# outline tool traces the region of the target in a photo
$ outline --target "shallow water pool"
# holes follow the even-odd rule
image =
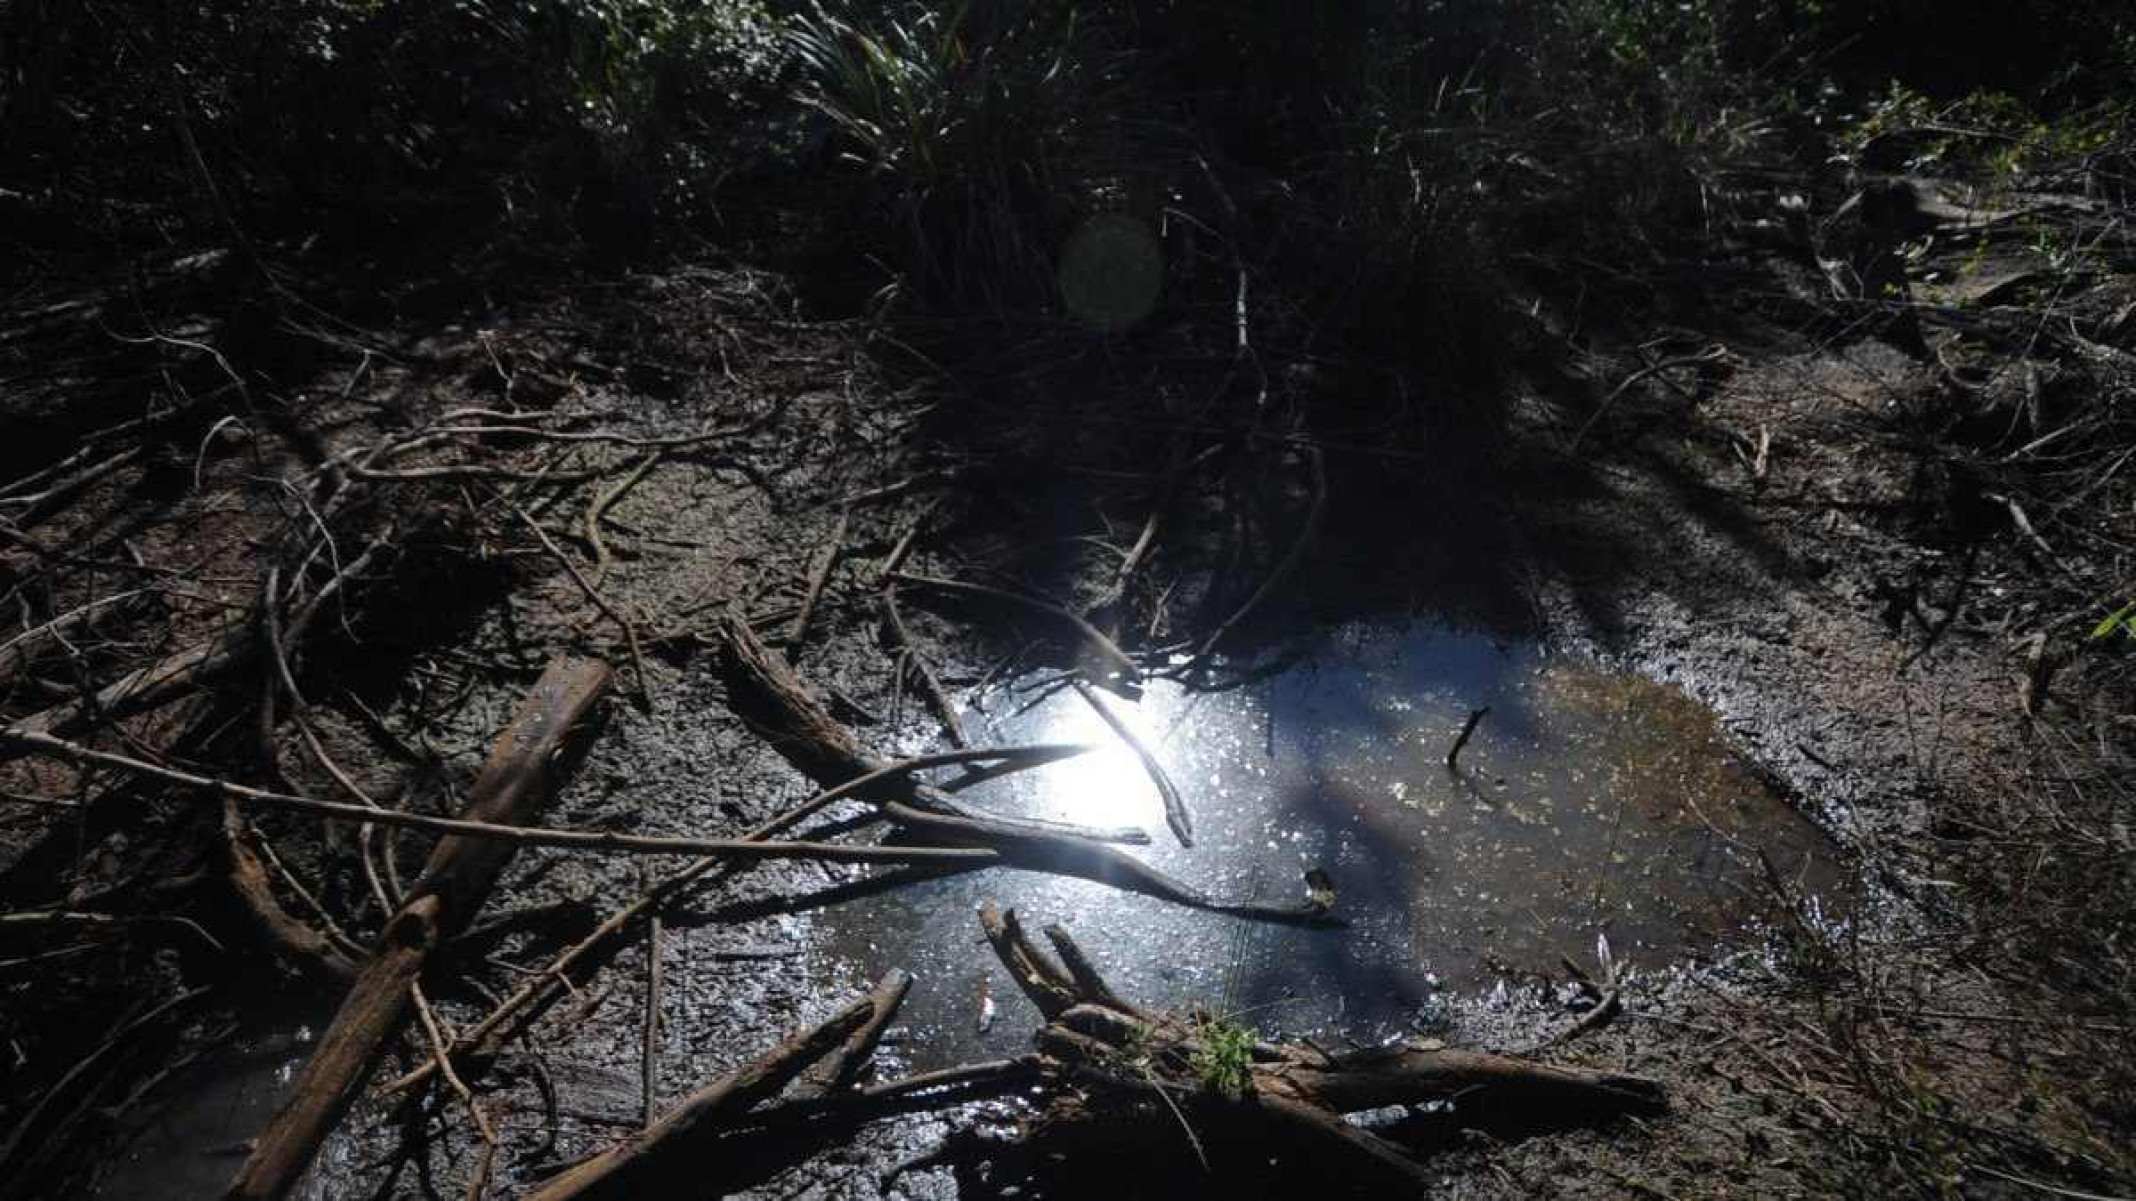
[[[1730,748],[1714,715],[1680,690],[1473,632],[1418,628],[1353,628],[1327,636],[1289,669],[1233,690],[1197,693],[1159,681],[1138,702],[1101,698],[1150,745],[1190,803],[1197,842],[1184,849],[1167,832],[1158,795],[1140,763],[1075,691],[1062,691],[1015,715],[1034,694],[1009,687],[966,716],[974,741],[998,744],[1071,741],[1100,745],[1097,753],[972,788],[963,798],[988,809],[1095,825],[1140,824],[1156,841],[1130,852],[1219,897],[1296,902],[1312,867],[1333,878],[1343,928],[1276,926],[1193,910],[1079,880],[1001,869],[930,880],[823,912],[834,950],[869,973],[903,965],[919,978],[906,1007],[905,1056],[918,1068],[1023,1050],[1034,1016],[982,944],[973,912],[985,897],[1019,908],[1029,927],[1062,922],[1128,997],[1159,1006],[1199,1003],[1265,1030],[1375,1042],[1435,1025],[1450,992],[1486,988],[1507,973],[1557,971],[1560,955],[1591,965],[1598,934],[1619,957],[1650,966],[1696,958],[1742,932],[1771,893],[1761,853],[1789,886],[1838,904],[1841,878],[1826,839]],[[1453,771],[1444,758],[1470,710],[1490,707]],[[1001,1018],[980,1029],[990,999]]]

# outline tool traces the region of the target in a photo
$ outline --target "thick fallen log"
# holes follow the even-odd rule
[[[1643,1077],[1552,1065],[1504,1055],[1457,1049],[1394,1048],[1342,1057],[1321,1066],[1293,1063],[1257,1072],[1257,1082],[1264,1091],[1277,1092],[1342,1113],[1458,1096],[1487,1100],[1493,1105],[1579,1109],[1588,1107],[1613,1112],[1650,1113],[1663,1109],[1663,1096],[1653,1081]]]
[[[1210,1020],[1159,1014],[1123,1003],[1081,949],[1058,926],[1047,929],[1066,962],[1057,962],[1029,940],[1015,914],[988,901],[978,910],[982,929],[1003,966],[1046,1020],[1037,1042],[1053,1072],[1095,1088],[1157,1097],[1184,1122],[1252,1123],[1242,1133],[1289,1140],[1323,1156],[1345,1177],[1414,1193],[1428,1183],[1424,1167],[1398,1144],[1346,1121],[1346,1113],[1456,1099],[1462,1107],[1519,1119],[1523,1125],[1580,1124],[1624,1115],[1660,1113],[1667,1099],[1652,1079],[1470,1050],[1403,1046],[1332,1058],[1312,1046],[1244,1044],[1242,1031],[1219,1032]]]
[[[938,838],[994,849],[1008,866],[1089,879],[1194,908],[1271,921],[1332,925],[1328,908],[1308,900],[1290,906],[1220,900],[1104,843],[1044,824],[977,814],[940,790],[905,778],[887,778],[855,794],[876,803],[897,825]],[[767,649],[741,618],[730,614],[722,626],[729,699],[742,719],[790,763],[821,785],[832,786],[881,770],[887,762],[866,750],[851,731],[832,717],[783,660]]]
[[[400,911],[387,923],[373,952],[280,1110],[272,1117],[225,1196],[258,1201],[285,1196],[354,1098],[378,1054],[408,1018],[412,986],[437,946],[469,924],[516,849],[512,843],[451,835],[439,841]],[[601,662],[559,658],[551,663],[496,742],[470,793],[468,819],[488,825],[514,825],[532,818],[553,791],[559,761],[609,685],[610,669]]]

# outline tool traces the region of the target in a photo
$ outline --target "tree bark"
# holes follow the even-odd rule
[[[352,1103],[380,1050],[400,1029],[410,1010],[410,990],[435,948],[470,922],[516,849],[512,843],[450,835],[439,841],[400,911],[386,924],[372,958],[366,963],[283,1106],[270,1121],[225,1196],[233,1201],[267,1201],[285,1196],[305,1171],[318,1147]],[[610,682],[607,664],[560,657],[552,661],[495,744],[471,791],[466,818],[491,824],[518,825],[533,819],[553,791],[560,758]]]

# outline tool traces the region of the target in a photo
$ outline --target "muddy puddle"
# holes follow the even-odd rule
[[[240,1023],[240,1033],[179,1071],[164,1085],[165,1101],[152,1109],[153,1119],[130,1133],[110,1163],[94,1195],[109,1199],[219,1197],[239,1168],[249,1144],[280,1105],[332,1014],[330,1010],[299,1014],[282,1011],[250,1015]]]
[[[999,810],[1097,825],[1140,824],[1156,841],[1132,852],[1217,895],[1290,902],[1302,898],[1307,868],[1332,876],[1346,928],[1290,928],[1198,912],[1076,880],[1002,870],[929,881],[823,912],[834,952],[868,972],[901,965],[916,973],[902,1050],[918,1069],[1024,1049],[1034,1017],[980,943],[973,911],[984,897],[1018,907],[1031,925],[1064,922],[1130,998],[1158,1005],[1202,1004],[1268,1031],[1373,1042],[1442,1025],[1451,999],[1524,971],[1556,971],[1561,954],[1590,964],[1599,933],[1619,956],[1649,967],[1698,959],[1745,930],[1768,892],[1760,851],[1790,884],[1839,908],[1841,879],[1827,840],[1730,749],[1715,716],[1680,690],[1479,635],[1443,629],[1357,628],[1327,637],[1293,668],[1234,691],[1194,693],[1159,682],[1136,703],[1104,698],[1154,748],[1193,807],[1197,845],[1182,849],[1167,833],[1158,797],[1139,763],[1075,692],[1060,692],[1017,715],[1033,694],[998,690],[967,718],[975,742],[1092,742],[1103,749],[1080,759],[971,788],[964,796]],[[1490,707],[1453,772],[1444,757],[1471,709]],[[989,999],[999,1016],[981,1030]]]

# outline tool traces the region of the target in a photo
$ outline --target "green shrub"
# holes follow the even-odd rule
[[[968,313],[1030,312],[1051,304],[1055,251],[1075,220],[1102,206],[1103,192],[1137,167],[1133,104],[1125,86],[1128,62],[1089,7],[1053,0],[980,10],[966,3],[943,9],[909,3],[866,14],[856,7],[822,8],[794,20],[787,35],[802,77],[798,100],[827,119],[841,161],[865,175],[867,196],[909,284],[933,307]]]
[[[1258,1038],[1250,1028],[1219,1017],[1205,1016],[1196,1023],[1196,1043],[1189,1064],[1205,1088],[1229,1100],[1241,1100],[1251,1088],[1252,1051]]]
[[[173,133],[181,103],[211,169],[240,217],[266,236],[323,234],[366,252],[445,229],[463,244],[514,227],[531,235],[648,226],[659,212],[683,216],[734,147],[735,113],[767,90],[783,49],[759,0],[301,0],[265,6],[221,0],[195,5],[117,3],[28,5],[0,14],[0,78],[10,84],[0,111],[0,139],[14,151],[0,167],[0,187],[28,193],[51,187],[50,210],[78,222],[132,221],[196,190]]]

